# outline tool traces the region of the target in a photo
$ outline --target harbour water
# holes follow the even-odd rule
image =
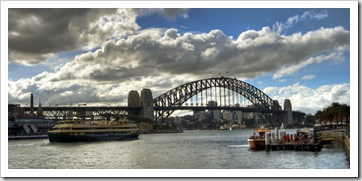
[[[198,131],[185,131],[184,133],[164,134],[141,134],[138,140],[128,141],[97,142],[85,143],[51,143],[46,139],[18,140],[9,140],[8,145],[8,168],[11,169],[349,169],[350,165],[344,152],[342,142],[335,141],[331,144],[324,146],[320,152],[296,151],[253,151],[248,148],[247,138],[252,134],[254,130],[219,131],[204,130]],[[295,132],[295,130],[286,130],[289,132]]]

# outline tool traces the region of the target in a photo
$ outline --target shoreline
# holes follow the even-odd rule
[[[31,136],[8,136],[8,140],[13,140],[28,139],[41,139],[48,138],[48,136],[46,135],[33,135]]]

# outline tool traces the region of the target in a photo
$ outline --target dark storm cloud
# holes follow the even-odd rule
[[[66,9],[56,8],[50,9],[44,8],[38,9],[34,8],[28,9],[22,9],[11,8],[8,15],[9,23],[8,39],[9,41],[9,61],[24,64],[33,65],[55,56],[61,52],[73,51],[83,49],[91,49],[99,46],[108,39],[118,38],[130,34],[139,29],[139,27],[136,23],[137,14],[146,15],[158,13],[167,18],[173,19],[180,15],[185,15],[186,9],[179,9],[177,8],[167,9],[102,9],[70,8]]]
[[[9,9],[9,61],[13,62],[29,64],[35,64],[53,56],[60,52],[76,50],[88,46],[98,45],[106,39],[128,33],[138,29],[138,26],[134,23],[134,19],[130,18],[129,23],[127,18],[114,18],[115,14],[122,15],[122,13],[116,9],[57,9]],[[109,26],[114,26],[124,28],[114,36],[115,30]]]
[[[9,48],[14,51],[37,54],[41,54],[63,50],[69,50],[74,49],[77,45],[77,38],[76,34],[70,32],[69,28],[74,17],[84,17],[90,9],[30,9],[26,10],[20,9],[10,9],[9,14]],[[79,29],[86,29],[84,23],[77,24]]]

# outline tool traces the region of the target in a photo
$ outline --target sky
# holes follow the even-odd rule
[[[40,101],[45,106],[76,104],[126,106],[129,91],[134,90],[140,91],[144,88],[150,88],[154,98],[184,83],[207,78],[218,77],[220,73],[225,76],[239,79],[255,86],[282,105],[285,99],[290,99],[293,109],[313,114],[317,111],[329,106],[333,102],[350,105],[350,8],[229,8],[152,9],[148,8],[134,9],[85,9],[36,9],[32,8],[24,9],[8,9],[8,104],[29,104],[30,93],[34,93],[35,105]]]

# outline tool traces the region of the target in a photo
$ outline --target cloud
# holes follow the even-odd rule
[[[322,28],[318,30],[311,31],[303,35],[300,32],[289,36],[279,34],[270,30],[269,28],[265,27],[261,31],[250,30],[242,33],[237,40],[240,52],[239,61],[244,63],[240,71],[247,72],[253,71],[254,75],[258,75],[258,69],[265,72],[274,70],[281,66],[283,69],[276,73],[275,78],[281,77],[283,75],[292,73],[309,64],[320,58],[313,58],[313,56],[326,52],[330,52],[342,50],[342,47],[348,46],[349,42],[349,33],[342,27],[338,27],[327,29]],[[334,56],[340,55],[340,53],[330,53]]]
[[[51,9],[47,8],[41,9],[23,9],[11,8],[9,11],[9,29],[8,33],[9,47],[9,62],[24,64],[29,65],[34,65],[54,57],[61,52],[72,51],[81,49],[90,50],[101,45],[104,41],[112,39],[117,39],[124,36],[132,34],[140,28],[136,22],[137,13],[145,14],[150,13],[159,13],[165,17],[170,19],[174,19],[180,14],[185,18],[189,17],[186,13],[187,9],[180,9],[176,8],[168,9],[141,9],[137,10],[131,9],[75,9],[71,8],[65,9]]]
[[[140,90],[144,88],[151,88],[155,97],[179,85],[199,79],[218,76],[219,72],[228,72],[228,76],[244,80],[248,78],[254,78],[268,72],[278,71],[275,75],[280,77],[293,73],[310,64],[330,60],[336,60],[344,51],[348,51],[350,33],[342,27],[322,28],[302,34],[283,35],[267,27],[257,30],[249,30],[242,32],[236,40],[226,35],[220,30],[215,30],[205,33],[195,33],[187,32],[182,34],[176,29],[166,29],[160,28],[140,29],[135,20],[140,14],[145,13],[134,9],[100,10],[96,11],[87,9],[80,11],[68,11],[61,9],[51,13],[52,8],[37,12],[32,9],[21,11],[16,9],[8,14],[14,18],[29,15],[35,16],[29,20],[25,19],[9,21],[9,37],[13,42],[11,46],[9,40],[9,51],[22,58],[11,59],[12,62],[35,64],[42,60],[35,56],[56,57],[58,52],[73,50],[82,47],[87,50],[91,47],[97,47],[79,55],[65,63],[56,67],[53,72],[44,72],[34,77],[8,82],[9,94],[8,92],[9,103],[19,102],[28,103],[30,91],[45,104],[54,104],[85,103],[89,105],[106,104],[110,102],[117,104],[125,104],[129,90]],[[172,12],[165,12],[165,16],[174,17],[184,14],[187,10],[176,10]],[[52,24],[55,17],[54,13],[68,13],[57,22],[57,26]],[[44,38],[39,31],[43,29],[56,29],[61,28],[51,33],[44,31]],[[28,20],[32,23],[39,21],[39,27],[27,25]],[[25,31],[27,27],[36,34],[27,35]],[[14,45],[15,41],[19,44],[24,43],[26,38],[28,45]],[[289,19],[291,25],[297,20]],[[75,28],[75,23],[79,23],[79,27]]]
[[[300,19],[304,20],[309,19],[313,19],[320,20],[328,17],[329,15],[328,16],[328,11],[326,10],[322,11],[317,13],[312,11],[307,11],[302,14],[304,15],[301,15]]]
[[[191,77],[183,76],[165,78],[164,76],[146,76],[142,77],[138,80],[130,79],[117,82],[101,83],[95,81],[83,80],[71,80],[51,81],[50,79],[57,76],[56,74],[52,73],[43,72],[43,74],[32,78],[22,79],[15,81],[8,81],[8,93],[9,103],[14,103],[29,104],[30,93],[34,93],[34,100],[40,100],[43,105],[64,105],[85,103],[89,106],[106,105],[108,104],[126,106],[129,91],[134,90],[140,91],[144,88],[151,88],[154,97],[158,96],[167,91],[172,87],[176,87],[186,82],[190,82],[196,80]]]
[[[298,110],[307,113],[315,114],[316,110],[320,110],[331,105],[334,102],[344,103],[350,105],[350,84],[344,84],[324,85],[314,89],[296,83],[292,85],[284,87],[267,87],[262,91],[268,95],[279,102],[282,107],[285,99],[290,99],[291,101],[293,110]]]
[[[57,80],[73,78],[94,80],[97,81],[118,81],[127,79],[160,74],[180,75],[185,74],[210,76],[215,75],[221,71],[228,71],[230,76],[253,78],[265,72],[272,71],[282,67],[273,77],[278,78],[293,73],[310,64],[332,59],[337,61],[343,54],[340,52],[333,52],[328,55],[312,56],[321,52],[332,51],[341,46],[348,46],[349,40],[349,32],[340,27],[329,29],[321,29],[308,33],[304,35],[296,34],[289,36],[283,36],[271,31],[266,27],[259,31],[251,30],[242,33],[236,41],[226,35],[220,30],[213,30],[208,33],[194,34],[190,33],[186,33],[182,35],[175,29],[150,29],[141,31],[137,34],[116,41],[110,40],[104,43],[101,48],[93,52],[86,53],[76,56],[75,60],[67,64],[59,70]]]
[[[135,12],[140,16],[147,16],[153,14],[158,14],[168,19],[174,19],[180,16],[187,19],[189,17],[187,13],[188,9],[188,8],[150,8],[136,8],[131,10]]]
[[[308,58],[308,59],[297,64],[291,65],[286,65],[284,66],[280,69],[273,75],[273,79],[277,79],[282,77],[288,75],[292,74],[307,66],[311,64],[317,63],[321,63],[325,61],[333,61],[338,62],[342,60],[343,58],[343,52],[333,52],[327,55],[322,55],[315,57]]]
[[[9,58],[9,62],[13,62],[25,64],[35,64],[48,59],[52,57],[59,52],[70,51],[82,48],[89,49],[96,47],[106,40],[129,34],[140,28],[135,22],[136,15],[127,9],[49,9],[9,9]]]
[[[288,18],[286,22],[284,23],[277,22],[273,25],[273,29],[277,32],[280,33],[283,31],[292,27],[296,24],[301,21],[314,20],[320,20],[328,17],[328,11],[324,10],[326,11],[317,12],[319,13],[312,11],[307,11],[305,12],[301,15],[296,15]]]
[[[310,80],[315,78],[315,76],[310,74],[309,75],[305,75],[300,79],[303,80]]]
[[[213,30],[208,33],[193,34],[189,33],[180,34],[176,29],[153,29],[141,30],[136,34],[115,40],[107,40],[99,49],[78,55],[72,60],[57,68],[54,72],[46,73],[27,79],[21,79],[17,81],[9,81],[9,101],[17,102],[16,98],[24,100],[30,92],[41,92],[49,102],[55,102],[64,103],[70,100],[84,102],[96,103],[105,102],[123,102],[131,89],[140,90],[146,87],[152,87],[155,91],[153,95],[157,96],[170,89],[189,81],[216,76],[221,71],[229,71],[228,76],[235,77],[239,79],[253,78],[266,72],[273,71],[286,64],[292,66],[288,69],[297,70],[294,66],[305,65],[304,58],[326,51],[333,50],[337,47],[348,46],[349,38],[349,32],[340,27],[328,29],[320,29],[303,35],[297,34],[286,36],[271,31],[267,26],[258,31],[252,29],[242,33],[236,41],[227,36],[220,30]],[[319,62],[337,55],[332,53],[328,56],[319,56],[306,59],[312,62]],[[60,96],[62,92],[71,91],[72,93],[67,99]],[[86,94],[82,97],[79,92]],[[285,75],[287,71],[280,74]]]

